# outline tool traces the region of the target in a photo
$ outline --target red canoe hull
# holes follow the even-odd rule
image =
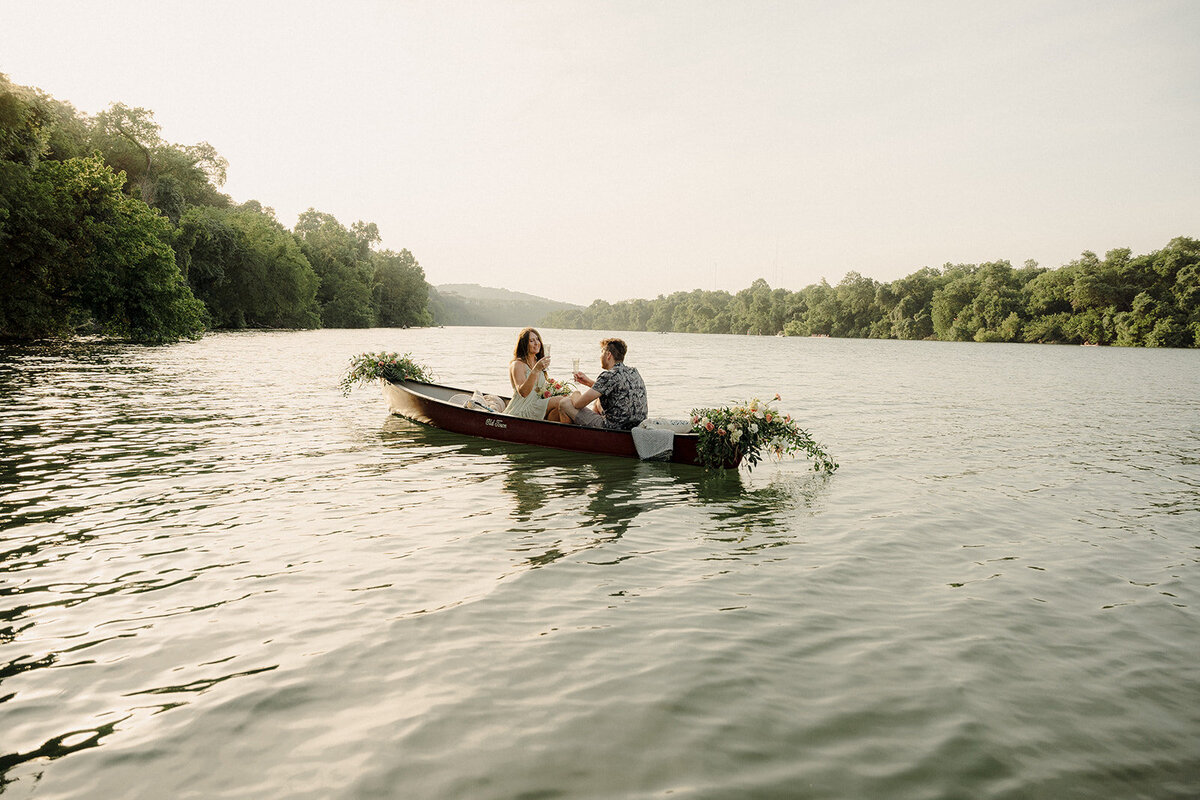
[[[547,447],[584,453],[639,458],[630,432],[566,425],[543,420],[533,420],[467,408],[449,401],[450,396],[457,394],[471,395],[470,391],[414,381],[389,381],[380,379],[384,395],[390,412],[420,423],[461,434],[506,442]],[[697,434],[675,434],[671,462],[696,465]]]

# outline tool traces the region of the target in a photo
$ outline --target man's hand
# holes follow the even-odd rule
[[[598,402],[600,395],[594,389],[590,388],[583,392],[576,391],[570,396],[569,401],[576,408],[583,408],[594,401]]]

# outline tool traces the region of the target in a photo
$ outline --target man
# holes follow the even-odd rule
[[[645,383],[637,370],[623,364],[628,345],[621,339],[609,338],[601,341],[601,365],[604,370],[594,381],[581,372],[574,373],[574,380],[588,387],[584,392],[576,391],[559,406],[560,413],[576,424],[589,427],[629,430],[640,424],[647,417],[647,399]],[[596,400],[595,410],[586,406]]]

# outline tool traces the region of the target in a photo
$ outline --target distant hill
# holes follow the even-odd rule
[[[545,317],[552,312],[561,310],[578,309],[582,307],[529,294],[474,284],[442,284],[431,288],[429,296],[429,308],[436,324],[520,327],[540,325]]]

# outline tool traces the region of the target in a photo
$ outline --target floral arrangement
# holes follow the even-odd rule
[[[547,376],[547,383],[539,395],[543,398],[548,398],[556,396],[568,396],[574,392],[576,388],[573,384],[566,382],[561,382]]]
[[[373,382],[380,378],[396,381],[410,379],[429,383],[433,377],[432,371],[426,366],[414,361],[408,353],[401,355],[394,353],[363,353],[350,358],[350,364],[341,380],[339,385],[344,395],[348,395],[355,386]]]
[[[761,401],[756,398],[743,405],[730,407],[693,409],[691,419],[693,430],[699,434],[698,459],[704,467],[720,467],[735,460],[739,454],[751,469],[760,461],[765,451],[773,453],[777,457],[802,451],[812,459],[814,470],[831,473],[839,467],[824,449],[812,439],[808,432],[797,425],[790,415],[781,413],[771,404],[781,399],[777,393],[771,401]]]

